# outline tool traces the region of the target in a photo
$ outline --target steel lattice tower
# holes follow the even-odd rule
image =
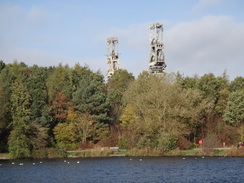
[[[163,73],[165,69],[166,65],[164,59],[164,54],[163,35],[163,24],[157,23],[155,23],[150,26],[150,48],[149,67],[149,72],[150,74],[157,73]]]
[[[112,37],[107,39],[107,70],[108,68],[107,73],[107,79],[108,79],[113,75],[116,70],[120,69],[119,61],[118,46],[118,38],[114,37]]]

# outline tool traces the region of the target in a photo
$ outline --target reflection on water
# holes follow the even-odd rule
[[[35,183],[48,183],[57,182],[61,183],[82,182],[86,183],[101,182],[109,183],[110,182],[141,182],[149,183],[148,182],[172,183],[207,182],[214,182],[219,183],[223,182],[230,183],[244,183],[244,158],[233,158],[211,157],[188,157],[184,158],[180,157],[111,157],[109,158],[94,158],[72,159],[35,160],[16,160],[12,161],[0,160],[0,182],[2,183],[6,182]]]

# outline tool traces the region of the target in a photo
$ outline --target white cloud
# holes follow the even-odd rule
[[[195,21],[181,23],[173,27],[166,32],[165,31],[166,62],[168,62],[169,70],[174,71],[179,71],[188,75],[192,75],[196,73],[201,75],[212,71],[214,74],[219,75],[226,69],[229,74],[232,75],[231,78],[243,74],[240,68],[244,58],[242,49],[244,41],[243,33],[244,31],[244,24],[234,22],[230,17],[224,16],[207,16]]]
[[[234,22],[229,16],[206,16],[194,21],[184,22],[174,25],[171,24],[170,28],[167,28],[167,23],[163,25],[165,29],[164,33],[165,59],[167,65],[166,72],[176,72],[178,71],[183,74],[188,76],[192,76],[195,74],[202,75],[211,72],[217,76],[221,75],[226,68],[231,80],[232,79],[237,76],[243,75],[243,71],[240,69],[244,61],[244,56],[242,51],[244,40],[243,34],[244,30],[244,24]],[[107,37],[116,36],[119,38],[119,52],[121,53],[120,58],[121,67],[131,72],[136,76],[141,72],[148,69],[149,43],[149,27],[150,23],[143,24],[136,24],[124,29],[111,29],[109,34],[103,37],[104,43]]]
[[[58,26],[60,22],[54,20],[61,20],[44,9],[34,6],[27,10],[17,6],[0,7],[0,57],[4,62],[9,63],[16,59],[30,65],[36,64],[42,66],[58,65],[58,63],[68,64],[71,66],[78,62],[82,65],[86,62],[92,70],[96,70],[101,69],[105,75],[106,69],[106,38],[115,36],[119,38],[119,47],[121,68],[126,69],[131,72],[136,76],[148,67],[149,47],[149,26],[152,22],[148,23],[134,24],[124,28],[108,28],[104,22],[94,24],[95,27],[90,26],[83,30],[87,22],[78,22],[82,26],[64,38],[65,31],[60,31]],[[206,16],[201,18],[176,24],[163,20],[158,22],[163,22],[165,30],[164,33],[165,55],[167,67],[165,72],[174,72],[178,71],[190,76],[196,73],[200,75],[210,72],[219,75],[226,69],[232,79],[236,76],[244,75],[242,67],[244,60],[243,50],[244,38],[243,34],[244,30],[244,23],[237,23],[231,17],[225,16]],[[219,1],[200,1],[196,7],[203,8],[211,5],[212,2],[220,2]],[[50,25],[46,31],[45,22]],[[95,28],[99,26],[99,31]],[[50,17],[53,20],[49,21]]]
[[[200,0],[194,7],[193,5],[192,12],[195,12],[206,8],[216,4],[220,2],[220,0]]]
[[[39,22],[43,21],[47,19],[50,19],[53,15],[50,13],[45,9],[41,8],[37,6],[32,6],[27,15],[28,20],[30,20],[32,24],[33,23],[41,23]]]

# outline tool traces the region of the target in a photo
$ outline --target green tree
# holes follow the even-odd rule
[[[1,60],[0,61],[0,74],[1,72],[4,68],[6,64]]]
[[[80,80],[78,89],[73,93],[73,98],[72,102],[74,103],[75,108],[79,113],[83,113],[87,112],[93,116],[99,124],[100,123],[108,123],[110,119],[108,116],[109,107],[105,92],[105,88],[103,80],[103,76],[102,76],[98,74],[94,74],[94,75],[85,76]]]
[[[12,126],[12,130],[10,134],[8,143],[9,145],[9,151],[12,157],[21,158],[30,157],[31,155],[31,142],[29,138],[28,139],[28,135],[30,131],[29,125],[30,121],[30,100],[31,98],[26,87],[20,82],[16,81],[13,86],[12,90],[11,99],[11,111],[13,120],[11,124]]]
[[[31,110],[31,114],[30,118],[32,122],[42,125],[44,127],[49,127],[52,119],[49,105],[48,104],[48,97],[46,83],[48,73],[48,69],[44,67],[39,67],[36,65],[32,66],[34,67],[29,67],[26,71],[23,76],[23,81],[25,85],[26,85],[31,96],[31,104],[30,108]]]
[[[131,86],[126,92],[125,96],[127,103],[131,105],[132,107],[135,118],[135,129],[139,135],[141,133],[141,137],[138,143],[139,147],[162,147],[168,143],[169,143],[168,139],[177,139],[181,135],[189,133],[179,117],[181,113],[184,106],[182,105],[184,99],[181,94],[181,88],[177,85],[173,76],[169,75],[163,76],[162,77],[153,75],[148,77],[139,77]],[[172,143],[171,145],[167,145],[167,147],[172,148],[175,146]],[[166,149],[161,148],[162,151],[166,151]],[[168,140],[162,140],[167,138]]]
[[[107,100],[109,104],[109,116],[111,117],[112,121],[111,125],[112,124],[119,124],[119,119],[122,112],[123,102],[122,100],[123,96],[123,92],[121,90],[117,89],[111,89],[108,94],[107,96]]]
[[[84,77],[86,77],[94,75],[94,73],[88,68],[90,67],[86,65],[83,67],[78,64],[77,63],[74,67],[74,69],[73,67],[71,71],[72,79],[72,88],[74,93],[77,89],[78,89],[80,80]]]
[[[108,100],[110,107],[109,114],[112,119],[112,123],[114,124],[118,124],[119,123],[119,119],[122,111],[123,103],[122,99],[123,95],[123,94],[127,89],[132,81],[134,81],[134,76],[126,70],[123,70],[121,69],[116,71],[115,72],[110,79],[109,77],[109,79],[107,84],[108,92]]]
[[[29,126],[30,130],[29,131],[28,137],[30,140],[32,149],[38,149],[43,148],[47,146],[49,142],[48,129],[49,128],[47,128],[35,123],[31,123]]]
[[[57,140],[57,146],[60,147],[70,148],[74,148],[79,140],[79,136],[76,125],[73,123],[58,123],[53,130],[55,137],[56,142]]]
[[[111,78],[110,77],[107,84],[108,86],[108,90],[114,89],[118,89],[123,92],[127,89],[130,83],[135,79],[133,75],[126,70],[118,69],[120,70],[115,71]]]
[[[244,90],[239,90],[241,91],[232,92],[229,97],[228,100],[227,107],[225,111],[224,112],[224,120],[232,124],[244,123]]]
[[[220,96],[220,91],[224,89],[225,87],[226,89],[228,85],[228,81],[226,78],[222,77],[215,77],[214,74],[210,73],[211,74],[206,74],[199,79],[197,88],[201,90],[203,95],[203,96],[208,98],[215,104],[217,104],[218,100]]]
[[[5,64],[2,62],[0,62],[1,67],[0,78],[0,106],[1,110],[0,115],[0,144],[4,151],[6,151],[7,144],[9,133],[10,135],[10,128],[8,128],[9,125],[12,120],[11,108],[11,104],[10,99],[12,91],[12,85],[17,78],[21,79],[23,72],[26,68],[26,65],[23,63],[19,63],[16,61],[12,64]]]
[[[199,80],[198,76],[196,74],[194,77],[190,77],[188,76],[184,78],[183,78],[179,81],[181,82],[182,88],[187,89],[192,88],[190,89],[195,89],[197,88],[197,84]]]
[[[244,90],[244,77],[237,77],[230,83],[229,88],[231,92],[235,92],[240,90]]]
[[[207,102],[209,107],[210,107],[207,113],[204,114],[204,123],[201,128],[203,138],[212,134],[219,134],[220,137],[222,132],[223,133],[222,129],[223,123],[222,116],[226,107],[229,93],[228,86],[228,80],[224,73],[224,75],[220,77],[215,77],[214,74],[210,73],[211,74],[206,74],[199,79],[197,88],[201,91],[202,95]]]
[[[64,93],[69,98],[71,98],[72,92],[72,80],[71,69],[66,65],[67,66],[62,66],[60,63],[60,65],[52,70],[52,72],[50,72],[47,79],[47,84],[46,82],[47,87],[49,103],[52,103],[57,95],[58,92]]]
[[[0,82],[0,110],[1,108],[0,113],[0,136],[2,131],[3,132],[8,124],[7,116],[5,115],[8,113],[8,109],[9,110],[7,105],[5,104],[8,104],[9,100],[8,102],[8,98],[6,92],[1,86],[1,79]]]

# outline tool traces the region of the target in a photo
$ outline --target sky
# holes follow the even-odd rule
[[[68,64],[71,68],[78,62],[81,66],[88,65],[92,71],[100,71],[106,76],[107,68],[106,62],[107,48],[107,38],[114,37],[118,37],[118,50],[120,54],[120,67],[131,73],[136,77],[143,71],[148,69],[150,41],[149,30],[150,25],[157,22],[162,23],[164,28],[163,37],[165,55],[166,69],[166,73],[178,72],[185,76],[193,77],[195,75],[201,76],[205,74],[212,73],[216,76],[221,76],[226,71],[231,81],[238,76],[244,77],[244,1],[239,0],[120,0],[25,0],[0,0],[0,59],[7,63],[13,63],[13,61],[23,62],[30,66],[35,64],[39,66],[56,66],[61,63],[64,65]]]

